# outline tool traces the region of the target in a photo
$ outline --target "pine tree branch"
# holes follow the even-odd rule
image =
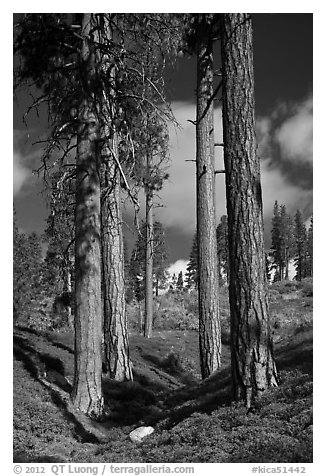
[[[121,165],[121,164],[115,152],[112,148],[109,143],[106,144],[111,154],[114,159],[119,170],[124,183],[124,184],[129,196],[134,204],[137,210],[139,210],[140,206],[138,201],[133,195],[126,177]]]

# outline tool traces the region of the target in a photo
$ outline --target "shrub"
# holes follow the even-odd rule
[[[298,290],[300,286],[298,282],[296,281],[287,281],[283,280],[272,284],[271,288],[272,292],[274,291],[279,293],[277,294],[285,294],[293,292]]]
[[[303,296],[306,297],[313,297],[313,282],[312,278],[305,278],[305,279],[301,281],[302,293]]]
[[[169,330],[173,329],[180,330],[198,330],[197,293],[184,291],[175,290],[167,293],[155,299],[156,308],[154,311],[154,328],[162,330]]]

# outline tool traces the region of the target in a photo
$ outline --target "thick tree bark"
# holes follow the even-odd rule
[[[101,112],[103,119],[101,132],[103,143],[101,153],[102,159],[101,182],[102,232],[103,280],[104,340],[106,365],[111,378],[118,381],[133,380],[132,367],[129,354],[129,348],[125,293],[124,243],[122,231],[121,192],[121,176],[117,162],[119,158],[118,143],[118,136],[113,122],[116,116],[115,93],[115,67],[109,64],[107,56],[100,56],[98,61],[102,61],[103,72],[110,81],[109,97],[102,98]],[[105,19],[103,23],[104,35],[106,40],[112,38],[111,25]],[[98,40],[100,43],[102,39],[100,35]]]
[[[98,130],[98,123],[90,91],[85,92],[85,97],[80,107],[79,115],[80,123],[77,140],[76,176],[75,257],[75,358],[75,371],[72,398],[75,406],[88,415],[97,418],[102,414],[103,404],[101,381],[102,362],[101,353],[102,321],[101,286],[100,199],[100,180],[97,148]],[[93,64],[93,58],[88,43],[88,38],[91,27],[91,14],[84,14],[82,31],[84,38],[82,49],[82,61],[84,69],[85,79],[84,84],[91,88]]]
[[[146,259],[145,268],[145,312],[144,335],[145,337],[150,338],[152,337],[153,323],[153,239],[154,235],[153,220],[153,191],[147,188],[146,191],[146,252],[145,261]]]
[[[250,14],[222,14],[223,109],[224,151],[228,219],[230,272],[229,293],[231,316],[231,348],[233,391],[235,400],[244,399],[249,409],[254,398],[270,386],[277,385],[277,374],[272,349],[272,340],[268,304],[263,231],[260,167],[255,134],[253,58],[252,39],[252,27]]]
[[[129,348],[125,293],[124,264],[124,247],[122,231],[122,220],[120,190],[120,172],[112,157],[112,153],[118,156],[118,146],[116,133],[111,142],[112,152],[108,151],[102,175],[102,238],[103,274],[104,320],[104,331],[105,353],[106,362],[110,377],[118,381],[133,380],[132,367],[129,354]]]
[[[221,338],[218,295],[218,274],[216,232],[215,201],[214,147],[213,111],[213,42],[209,33],[210,29],[203,19],[198,26],[197,61],[197,107],[196,130],[196,160],[197,206],[198,271],[199,323],[200,357],[202,378],[205,378],[220,367],[221,355]]]

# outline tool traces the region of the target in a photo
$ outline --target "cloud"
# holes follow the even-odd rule
[[[22,155],[18,152],[14,151],[13,156],[13,193],[14,197],[18,195],[21,191],[30,178],[31,174],[30,170],[23,165],[23,159]]]
[[[263,194],[264,214],[265,223],[268,223],[273,211],[273,207],[275,200],[286,205],[288,213],[293,214],[298,208],[306,213],[311,214],[312,208],[312,199],[313,195],[312,190],[303,190],[302,188],[289,183],[278,168],[271,168],[267,161],[263,161],[261,164],[261,178]]]
[[[165,207],[158,210],[157,214],[160,220],[167,226],[180,228],[188,233],[194,233],[196,226],[196,164],[190,160],[196,160],[196,147],[195,126],[187,120],[194,120],[196,112],[195,105],[183,102],[177,102],[172,105],[175,116],[180,125],[180,129],[176,130],[170,127],[170,144],[171,166],[169,170],[170,177],[159,194]],[[225,210],[224,177],[218,176],[217,181],[217,195],[218,213],[223,214]],[[222,142],[222,129],[221,110],[216,108],[214,121],[215,133],[215,142]],[[223,168],[222,161],[222,154],[220,148],[216,148],[216,168],[220,169]]]
[[[312,204],[312,190],[308,188],[303,188],[300,181],[289,180],[289,174],[296,165],[291,163],[292,169],[285,170],[281,161],[276,161],[274,144],[278,137],[288,137],[293,155],[295,151],[295,139],[298,129],[302,130],[304,124],[309,123],[308,119],[311,111],[311,104],[308,100],[291,108],[283,106],[270,116],[259,118],[257,122],[257,134],[260,150],[264,158],[261,162],[261,174],[263,194],[265,223],[269,223],[272,213],[275,200],[285,204],[290,214],[299,208],[307,214],[311,214]],[[195,160],[196,147],[195,134],[195,128],[187,119],[195,119],[195,105],[179,102],[173,104],[174,113],[180,125],[180,130],[170,130],[171,154],[170,180],[165,183],[160,195],[164,208],[156,209],[157,218],[167,227],[179,228],[185,233],[193,235],[196,227],[196,171],[194,162],[186,162],[186,160]],[[225,180],[224,174],[218,174],[216,178],[216,210],[218,222],[220,216],[226,213]],[[222,142],[222,126],[221,109],[215,109],[214,127],[215,137],[215,142]],[[222,148],[215,148],[216,157],[215,162],[217,169],[224,169],[223,161]],[[305,147],[302,139],[300,150],[309,150],[310,144],[310,135],[300,134],[308,139]],[[274,127],[277,118],[278,128]]]
[[[261,157],[261,174],[264,210],[265,233],[267,245],[270,239],[270,231],[273,208],[275,200],[286,205],[288,213],[294,214],[298,208],[303,212],[305,218],[310,216],[312,212],[312,190],[311,183],[305,183],[311,172],[311,162],[303,163],[301,158],[296,161],[280,155],[281,144],[277,141],[289,138],[289,149],[293,157],[296,149],[294,137],[298,134],[298,129],[303,130],[303,124],[309,123],[311,106],[308,100],[294,106],[280,105],[271,115],[258,118],[257,123],[257,137],[259,144],[259,153]],[[195,105],[184,102],[174,102],[172,106],[180,128],[176,130],[170,126],[170,146],[171,164],[169,169],[170,179],[164,183],[163,188],[159,193],[160,201],[163,206],[155,209],[155,219],[161,221],[167,231],[172,260],[190,255],[191,241],[196,229],[196,164],[190,161],[196,159],[196,148],[195,127],[188,120],[195,120]],[[226,212],[225,181],[224,174],[217,174],[216,179],[216,208],[217,222]],[[222,142],[222,127],[221,108],[215,108],[215,142]],[[224,169],[222,148],[216,147],[215,152],[216,157],[215,164],[217,169]],[[300,150],[309,150],[311,137],[302,133],[306,137],[307,143],[301,141]],[[142,197],[141,204],[145,203]]]
[[[25,132],[18,130],[14,130],[13,137],[13,195],[16,197],[26,191],[28,188],[35,187],[36,179],[33,175],[32,171],[38,164],[41,153],[39,149],[32,148]]]
[[[311,165],[313,160],[313,105],[312,96],[309,97],[300,102],[294,103],[281,103],[267,116],[257,118],[256,127],[260,155],[264,158],[268,158],[272,161],[299,167]]]
[[[188,261],[180,259],[181,260],[178,260],[169,266],[168,271],[169,272],[171,277],[172,277],[174,273],[177,277],[181,270],[183,274],[183,277],[185,277]]]
[[[275,138],[279,145],[283,156],[289,160],[293,161],[308,162],[312,162],[313,158],[313,108],[312,97],[309,97],[308,99],[298,104],[293,107],[289,118],[285,120],[279,128],[275,132]]]
[[[272,208],[275,200],[286,205],[288,212],[292,214],[298,209],[302,210],[305,216],[310,216],[312,212],[313,193],[312,188],[312,168],[313,152],[312,129],[313,125],[312,106],[312,96],[295,104],[289,104],[283,103],[277,106],[268,117],[259,117],[256,125],[259,153],[262,158],[261,163],[261,171],[264,207],[265,222],[269,228],[268,222],[272,214]]]

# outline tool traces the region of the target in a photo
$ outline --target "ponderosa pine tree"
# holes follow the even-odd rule
[[[102,381],[102,334],[101,265],[102,261],[101,252],[101,199],[100,176],[100,161],[98,144],[100,127],[96,106],[98,104],[95,94],[97,81],[95,57],[92,41],[93,32],[96,27],[96,20],[93,15],[86,13],[82,15],[80,68],[83,73],[81,85],[82,93],[78,111],[78,124],[76,166],[75,258],[75,373],[72,397],[76,407],[90,416],[97,418],[103,413]]]
[[[195,42],[195,48],[197,60],[196,117],[196,181],[197,215],[198,265],[198,293],[199,315],[199,340],[201,371],[202,378],[206,378],[213,372],[219,368],[221,361],[221,336],[218,295],[219,280],[218,275],[216,235],[215,192],[214,136],[213,105],[214,94],[213,81],[214,76],[213,57],[213,44],[216,37],[218,21],[218,16],[214,14],[196,14],[194,20]]]
[[[101,416],[103,405],[101,385],[102,361],[101,350],[102,330],[101,274],[99,150],[98,143],[99,136],[98,93],[98,65],[95,59],[96,44],[93,36],[97,21],[96,14],[24,14],[21,18],[15,30],[15,51],[18,55],[17,76],[19,84],[30,86],[30,82],[38,88],[35,99],[29,110],[45,104],[47,108],[49,123],[49,136],[45,144],[43,159],[43,170],[47,177],[59,165],[63,164],[75,165],[75,200],[75,373],[72,397],[75,406],[83,412],[95,418]],[[76,150],[76,163],[71,164],[71,155]]]
[[[101,235],[102,257],[102,288],[103,310],[104,346],[105,367],[110,377],[118,381],[131,380],[133,379],[129,350],[129,343],[127,326],[125,268],[124,259],[124,246],[122,228],[121,193],[121,186],[122,180],[119,153],[119,105],[117,95],[117,79],[118,70],[113,53],[108,45],[113,44],[113,38],[112,15],[101,15],[96,38],[99,47],[96,52],[97,60],[100,65],[100,76],[102,84],[100,98],[99,96],[101,125],[100,133],[101,143],[101,168],[100,172],[101,182]]]
[[[129,272],[133,285],[133,289],[134,295],[139,302],[145,298],[145,284],[146,262],[146,224],[144,221],[141,225],[139,235],[131,256]],[[153,240],[153,280],[155,283],[155,294],[158,295],[158,290],[164,286],[167,279],[168,257],[168,251],[166,242],[164,229],[161,223],[155,220],[153,228],[154,233]]]
[[[135,136],[137,145],[136,152],[138,159],[138,163],[135,169],[134,177],[137,182],[142,185],[145,193],[145,296],[145,318],[144,335],[148,338],[152,337],[153,317],[153,296],[154,252],[154,207],[154,194],[162,188],[164,180],[169,177],[165,170],[168,159],[168,137],[166,123],[166,119],[159,116],[154,112],[150,110],[145,113],[140,119]]]
[[[290,260],[293,256],[294,237],[293,236],[293,225],[291,216],[287,213],[285,204],[280,205],[275,200],[273,212],[271,236],[272,236],[272,248],[273,266],[275,270],[274,281],[280,281],[278,280],[288,279],[289,275],[289,264]]]
[[[175,56],[180,40],[179,16],[167,14],[141,14],[136,16],[129,15],[133,18],[139,17],[138,27],[134,29],[138,64],[133,66],[133,71],[138,71],[139,79],[144,79],[133,92],[132,96],[139,96],[144,99],[131,118],[132,126],[130,135],[133,142],[133,155],[135,159],[132,169],[132,177],[136,184],[144,189],[146,204],[146,268],[145,279],[146,283],[145,292],[145,322],[144,333],[145,337],[151,337],[153,321],[153,255],[154,220],[153,211],[155,206],[154,199],[156,192],[162,188],[163,182],[168,176],[165,170],[168,158],[168,134],[167,125],[169,121],[175,122],[171,109],[165,97],[163,73],[167,55],[170,62]]]
[[[129,343],[127,325],[125,268],[124,259],[124,246],[122,230],[122,220],[120,182],[120,172],[111,154],[118,154],[117,134],[113,132],[113,136],[110,140],[110,148],[107,148],[107,161],[103,167],[101,180],[102,192],[102,211],[101,215],[102,223],[103,282],[104,326],[104,339],[106,367],[111,378],[120,381],[133,379],[129,350]]]
[[[252,27],[251,15],[228,13],[221,16],[222,38],[223,112],[224,157],[225,167],[229,246],[230,277],[229,282],[229,291],[231,322],[231,356],[233,395],[236,400],[244,399],[249,409],[255,397],[271,386],[277,385],[277,376],[273,353],[272,336],[268,302],[263,235],[262,202],[259,159],[257,153],[257,144],[255,134],[255,114]]]

